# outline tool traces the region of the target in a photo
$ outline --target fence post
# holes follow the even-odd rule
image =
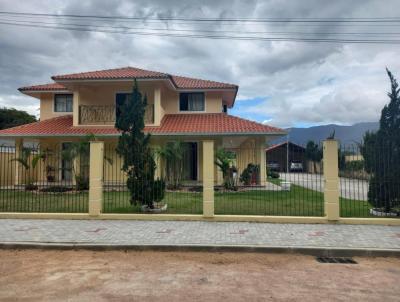
[[[209,218],[214,216],[214,141],[210,140],[205,140],[202,142],[203,150],[203,216]]]
[[[339,200],[339,187],[338,164],[338,144],[337,140],[332,139],[328,139],[323,142],[323,161],[324,169],[323,167],[324,175],[324,198],[325,214],[328,220],[333,221],[339,220],[340,215]]]
[[[103,197],[103,169],[104,147],[104,143],[100,141],[91,141],[90,144],[90,160],[89,183],[89,216],[96,216],[100,215],[102,211]]]

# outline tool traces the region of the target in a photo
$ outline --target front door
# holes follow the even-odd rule
[[[72,179],[72,161],[68,159],[62,158],[61,163],[61,179],[64,181],[71,181]],[[69,142],[65,143],[62,143],[62,151],[64,151],[69,148],[71,143],[67,143]]]
[[[186,180],[197,180],[198,168],[198,146],[197,142],[186,142],[184,143],[185,149],[184,147],[183,166],[183,179]]]

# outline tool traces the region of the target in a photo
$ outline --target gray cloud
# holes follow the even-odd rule
[[[335,122],[348,124],[360,121],[377,120],[382,106],[386,101],[387,80],[384,69],[388,65],[400,78],[400,64],[396,54],[397,46],[381,45],[376,46],[368,45],[315,44],[285,42],[268,42],[169,38],[145,36],[74,32],[0,25],[0,105],[26,109],[37,115],[38,100],[19,94],[17,87],[48,82],[51,75],[56,74],[116,67],[129,65],[177,74],[236,83],[240,85],[238,102],[257,97],[267,99],[262,105],[252,106],[250,101],[244,111],[258,118],[263,115],[277,126],[290,126],[298,124],[317,124]],[[44,12],[70,14],[124,15],[146,17],[352,17],[395,16],[395,1],[386,1],[384,6],[380,1],[334,1],[328,5],[321,1],[283,1],[279,0],[259,1],[183,1],[179,0],[163,1],[140,0],[136,1],[74,1],[21,1],[5,0],[0,3],[0,11]],[[170,22],[154,23],[148,21],[143,24],[135,22],[108,22],[113,26],[144,27],[148,26],[157,27],[166,26],[177,29],[184,28],[214,30],[263,31],[272,32],[287,31],[318,32],[322,33],[345,30],[339,26],[326,26],[245,24],[224,26],[212,24],[193,24],[189,27]],[[51,22],[78,23],[73,18]],[[352,25],[348,30],[354,31],[358,28]]]

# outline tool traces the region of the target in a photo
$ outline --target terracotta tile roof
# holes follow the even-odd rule
[[[283,134],[286,133],[281,129],[265,125],[222,113],[206,114],[179,114],[165,115],[161,122],[161,126],[153,126],[145,127],[145,131],[157,135],[200,135],[209,134],[213,135],[224,134]],[[84,135],[92,133],[96,135],[118,135],[118,130],[111,126],[72,126],[72,115],[67,115],[46,120],[7,129],[0,130],[0,137],[9,136],[75,136]]]
[[[109,79],[120,79],[143,78],[168,78],[168,74],[136,68],[130,67],[125,67],[121,68],[86,72],[61,75],[52,76],[52,79],[56,81],[61,80],[86,80]]]
[[[21,91],[53,91],[66,90],[66,87],[61,84],[55,83],[50,83],[48,84],[38,85],[22,87],[17,90]]]
[[[231,88],[238,88],[238,86],[236,85],[225,83],[199,79],[185,77],[179,76],[171,75],[171,77],[176,86],[177,87],[183,89],[194,89],[211,88],[215,89],[216,88],[220,88],[224,89]]]
[[[238,89],[237,85],[213,81],[192,78],[173,75],[131,67],[124,67],[122,68],[112,69],[87,72],[53,76],[52,79],[56,81],[75,80],[85,80],[128,79],[170,79],[176,88],[185,89],[234,89]]]
[[[265,125],[223,113],[204,113],[202,114],[173,114],[167,115],[163,118],[161,126],[149,132],[158,133],[185,133],[192,134],[190,133],[223,134],[233,133],[237,134],[244,133],[250,134],[255,133],[278,133],[285,132],[281,129]]]

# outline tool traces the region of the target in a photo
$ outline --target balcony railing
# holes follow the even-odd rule
[[[116,106],[113,105],[105,106],[79,105],[79,124],[84,125],[94,125],[99,124],[110,125],[115,123],[116,115]],[[144,118],[145,124],[154,124],[154,104],[148,104],[146,108]]]

